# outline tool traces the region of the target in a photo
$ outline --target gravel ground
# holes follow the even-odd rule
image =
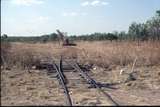
[[[89,75],[104,86],[102,89],[112,97],[118,104],[123,105],[160,105],[160,67],[143,67],[135,69],[133,75],[134,79],[130,77],[130,71],[129,67],[118,67],[112,70],[109,70],[95,66],[90,69]],[[66,105],[65,97],[64,96],[63,91],[60,87],[58,82],[56,78],[51,78],[47,75],[45,70],[40,71],[38,70],[32,70],[32,73],[29,73],[23,70],[12,69],[14,70],[1,70],[1,106],[10,106],[33,105]],[[99,106],[102,105],[109,105],[109,103],[106,99],[104,95],[100,94],[96,89],[92,88],[88,88],[89,85],[84,82],[76,73],[69,72],[65,72],[66,77],[69,78],[69,83],[68,85],[73,104],[74,105],[82,105],[80,106],[91,105]],[[120,72],[123,68],[123,74],[120,74]]]

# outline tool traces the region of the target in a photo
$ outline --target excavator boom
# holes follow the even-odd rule
[[[72,43],[70,43],[69,39],[67,37],[66,38],[62,32],[59,32],[61,31],[57,29],[56,31],[57,31],[59,37],[63,44],[63,46],[76,46],[76,44]]]

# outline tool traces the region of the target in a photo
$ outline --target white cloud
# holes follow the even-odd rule
[[[30,6],[34,4],[43,4],[45,2],[41,0],[12,0],[11,3],[17,5]]]
[[[109,3],[104,1],[98,0],[95,0],[91,1],[86,1],[82,3],[81,2],[81,6],[99,6],[108,5]]]
[[[63,13],[62,16],[68,16],[68,13]]]
[[[49,17],[44,16],[40,16],[36,19],[39,21],[48,21],[49,19]]]
[[[70,15],[71,16],[77,16],[79,14],[75,12],[71,12]]]
[[[81,13],[82,16],[86,16],[88,14],[84,12]]]
[[[102,5],[108,5],[110,3],[106,2],[101,2]]]
[[[84,16],[88,14],[84,12],[78,12],[80,13],[76,12],[65,12],[61,14],[63,15],[61,16],[74,16],[72,17],[77,16]]]
[[[79,14],[75,12],[65,12],[61,15],[66,16],[77,16]]]
[[[46,16],[41,16],[33,18],[28,21],[30,23],[44,23],[48,22],[50,18]]]
[[[86,6],[90,4],[88,3],[90,2],[86,1],[81,4],[82,6]]]
[[[91,2],[91,6],[92,4],[94,6],[99,4],[101,2],[98,0],[94,0],[96,1]]]

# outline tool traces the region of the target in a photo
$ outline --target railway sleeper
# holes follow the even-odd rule
[[[87,87],[89,88],[98,88],[94,85],[90,85],[90,86]]]
[[[61,79],[60,78],[58,74],[56,77],[61,85],[63,81],[65,85],[66,84],[69,82],[65,80],[65,81]]]
[[[111,104],[114,106],[118,106],[118,104],[114,101],[110,95],[106,93],[102,90],[101,89],[100,85],[98,85],[96,81],[93,80],[95,79],[90,78],[90,77],[87,72],[84,72],[76,62],[71,63],[69,62],[68,62],[70,66],[71,66],[77,70],[77,72],[78,70],[81,76],[82,74],[82,78],[83,76],[85,80],[89,83],[90,83],[90,87],[98,88],[96,89],[101,92],[105,95],[107,99],[110,103]]]

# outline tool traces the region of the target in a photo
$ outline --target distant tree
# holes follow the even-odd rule
[[[160,17],[160,10],[157,10],[156,13],[157,16]]]
[[[9,36],[7,34],[3,34],[2,36],[3,38],[7,38]]]
[[[133,22],[129,27],[129,32],[128,30],[129,38],[129,39],[134,40],[136,40],[137,36],[138,32],[137,34],[138,30],[138,24],[135,22]]]
[[[125,31],[121,31],[118,36],[118,38],[121,42],[121,40],[126,40],[127,39],[127,35]]]
[[[8,39],[8,35],[7,34],[3,34],[1,37],[1,42],[5,41],[5,43]]]
[[[49,39],[49,35],[45,34],[47,35],[42,35],[41,37],[41,41],[42,43],[46,43]]]
[[[154,39],[159,40],[160,40],[160,10],[158,10],[157,12],[156,10],[156,14],[153,18],[152,16],[152,19],[147,21],[147,23],[149,34],[152,40],[156,40]]]
[[[54,41],[58,40],[58,35],[55,33],[51,33],[49,36],[49,41]]]
[[[108,33],[107,36],[108,40],[113,41],[113,40],[117,40],[118,38],[118,36],[112,33]]]

